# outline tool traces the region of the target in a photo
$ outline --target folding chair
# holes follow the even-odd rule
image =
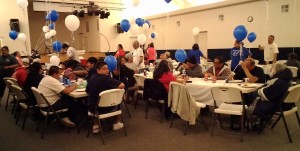
[[[212,130],[211,135],[214,136],[214,127],[215,115],[217,114],[218,116],[221,128],[223,129],[223,125],[221,119],[220,114],[232,115],[241,116],[240,120],[241,122],[241,129],[239,134],[241,135],[240,140],[242,143],[243,139],[244,125],[244,121],[245,107],[241,90],[235,87],[229,86],[216,86],[211,88],[211,90],[214,101],[214,109],[215,107],[213,114],[212,125],[213,129]],[[232,133],[234,132],[224,131],[224,129],[223,132],[227,132]],[[233,104],[235,103],[242,103],[240,104]]]
[[[168,94],[165,88],[162,83],[158,80],[152,79],[145,79],[144,82],[144,99],[146,102],[145,119],[147,119],[149,110],[150,102],[158,104],[158,108],[159,107],[161,106],[161,110],[162,114],[160,120],[161,123],[166,113],[167,102],[168,98]]]
[[[283,96],[282,103],[294,103],[295,105],[296,106],[291,108],[291,109],[284,111],[282,107],[280,107],[279,111],[274,114],[279,115],[277,119],[273,125],[272,125],[271,129],[273,129],[277,124],[278,122],[282,117],[284,125],[286,132],[288,136],[289,142],[292,143],[292,140],[291,135],[298,130],[299,130],[299,128],[296,130],[290,133],[290,131],[287,124],[286,117],[288,115],[292,115],[290,114],[295,113],[298,123],[299,127],[300,125],[300,121],[298,111],[298,107],[297,109],[296,103],[299,101],[300,97],[300,85],[296,85],[289,88],[288,91],[284,97]]]
[[[146,78],[144,75],[136,74],[135,73],[134,77],[139,87],[139,88],[135,93],[137,93],[137,95],[135,94],[135,99],[134,97],[135,101],[134,99],[135,102],[134,107],[135,109],[138,103],[138,100],[141,94],[142,96],[143,94],[144,82]]]
[[[292,84],[295,85],[297,84],[297,81],[298,69],[297,67],[290,66],[286,66],[291,70],[293,77]]]
[[[33,87],[31,87],[32,90],[37,102],[37,104],[40,109],[41,114],[46,117],[45,118],[44,122],[45,126],[44,128],[41,132],[41,139],[45,138],[44,137],[44,133],[46,129],[46,125],[48,124],[48,119],[50,115],[52,115],[56,117],[59,121],[59,122],[63,124],[66,129],[67,127],[64,123],[59,115],[59,113],[65,112],[69,110],[66,108],[59,110],[54,110],[50,103],[49,103],[45,97],[42,92],[40,92],[37,88]],[[37,127],[37,131],[39,131],[39,127],[40,127],[42,121],[40,120]]]
[[[91,117],[91,126],[88,131],[87,137],[89,137],[89,135],[93,127],[93,121],[96,120],[98,121],[102,142],[105,146],[104,137],[111,135],[112,134],[104,135],[103,133],[102,126],[100,120],[101,120],[113,117],[119,115],[121,115],[122,120],[124,124],[124,122],[121,108],[118,109],[110,112],[109,113],[101,114],[98,111],[98,107],[109,107],[118,106],[120,107],[123,97],[125,90],[123,89],[110,89],[112,90],[107,90],[100,93],[99,96],[99,101],[94,113],[88,111],[88,116]],[[85,119],[78,128],[78,134],[80,130],[80,128],[85,122],[87,120]],[[126,137],[127,135],[127,133],[125,127],[125,123],[123,128],[125,135]]]
[[[7,94],[5,109],[6,112],[7,110],[10,98],[10,96],[12,96],[14,101],[15,101],[15,92],[14,94],[11,90],[11,85],[13,84],[18,86],[17,80],[14,78],[7,77],[3,78],[4,82],[6,85],[6,90],[4,91],[8,91]],[[13,108],[11,114],[14,114],[14,110],[16,105],[16,102],[13,102]],[[11,81],[10,83],[6,81],[10,80]]]
[[[11,90],[14,94],[15,93],[17,101],[16,112],[15,111],[16,117],[16,124],[15,122],[16,126],[18,123],[20,114],[22,110],[25,110],[25,115],[22,126],[22,130],[24,130],[25,125],[27,118],[29,109],[31,109],[34,107],[29,105],[28,100],[29,99],[26,94],[22,89],[22,88],[13,84],[11,86]],[[12,83],[9,79],[8,82]]]
[[[194,125],[197,120],[198,116],[204,125],[206,130],[208,130],[208,128],[205,122],[201,116],[200,117],[200,112],[201,108],[205,108],[206,106],[205,104],[198,102],[195,101],[195,100],[190,94],[187,89],[185,85],[175,82],[170,82],[170,87],[168,99],[168,106],[171,107],[171,110],[173,113],[170,125],[170,129],[171,128],[173,123],[174,117],[177,114],[184,120],[186,121],[186,127],[184,133],[186,136],[189,125]]]

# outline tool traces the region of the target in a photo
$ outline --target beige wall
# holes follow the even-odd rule
[[[29,30],[28,25],[28,21],[27,10],[24,11],[17,5],[16,0],[1,0],[0,3],[0,13],[1,15],[0,20],[1,24],[0,31],[0,37],[3,37],[3,44],[8,46],[10,50],[10,54],[11,53],[15,51],[20,51],[21,54],[24,55],[27,53],[30,53],[31,47]],[[24,43],[17,39],[15,40],[10,39],[9,34],[10,28],[9,23],[10,19],[19,19],[20,25],[20,32],[24,33],[27,37],[27,42],[26,40],[27,48],[25,44],[26,43]],[[24,53],[21,52],[23,51]]]

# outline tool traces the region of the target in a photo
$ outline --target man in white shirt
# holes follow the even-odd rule
[[[276,63],[277,59],[277,55],[279,52],[277,44],[274,41],[275,37],[273,35],[269,35],[268,39],[268,43],[264,46],[263,47],[259,45],[259,50],[264,51],[264,59],[266,63],[267,64],[268,64],[272,61],[273,64]]]
[[[67,44],[63,44],[63,46],[62,47],[65,52],[66,50],[66,53],[69,59],[72,59],[77,61],[80,62],[80,60],[77,52],[75,48],[71,47]]]
[[[138,69],[142,69],[145,68],[144,59],[144,55],[143,50],[139,47],[139,43],[138,41],[134,41],[133,44],[133,46],[134,50],[132,51],[133,59],[133,63],[135,63],[137,65]]]
[[[63,86],[59,81],[61,73],[58,66],[51,66],[49,70],[49,76],[44,77],[41,81],[38,87],[38,90],[40,90],[51,105],[52,106],[54,110],[58,110],[62,109],[67,108],[69,109],[67,115],[61,115],[63,121],[65,125],[71,127],[75,127],[75,124],[67,117],[74,116],[75,111],[74,110],[74,100],[68,96],[65,96],[68,94],[76,89],[77,89],[78,85],[75,83],[71,86]]]

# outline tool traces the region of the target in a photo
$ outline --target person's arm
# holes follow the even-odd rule
[[[202,70],[201,66],[197,65],[192,69],[190,68],[186,68],[186,72],[188,76],[193,77],[203,77]]]
[[[260,79],[257,77],[252,75],[248,69],[247,68],[244,62],[241,62],[240,65],[245,73],[246,77],[249,78],[249,82],[252,83],[254,83],[258,81]]]
[[[78,86],[77,83],[73,83],[73,85],[71,86],[64,87],[66,88],[62,90],[62,93],[67,94],[68,94],[73,91],[77,89]]]
[[[225,68],[219,76],[216,76],[217,80],[224,80],[228,78],[229,78],[230,74],[231,76],[231,72],[230,68],[226,68],[226,70]]]
[[[144,57],[145,56],[140,56],[139,61],[138,67],[143,61]]]
[[[125,88],[125,84],[124,83],[120,83],[118,87],[116,88],[120,89],[124,89]]]
[[[273,65],[275,62],[276,64],[277,58],[278,53],[274,53]]]
[[[260,45],[258,45],[258,47],[260,51],[264,51],[264,47]]]
[[[6,69],[13,69],[18,67],[20,65],[18,64],[13,64],[15,65],[5,66],[2,68]]]
[[[72,73],[73,73],[77,76],[83,76],[88,74],[88,71],[86,70],[78,70],[76,71],[72,71]]]

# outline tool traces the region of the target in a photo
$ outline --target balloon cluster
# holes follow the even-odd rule
[[[25,42],[27,38],[25,34],[23,33],[19,33],[14,30],[13,30],[9,32],[9,37],[13,40],[19,39],[20,40],[24,42]]]
[[[51,10],[45,17],[46,21],[46,25],[45,26],[44,25],[42,29],[45,34],[45,38],[48,39],[49,39],[55,36],[57,32],[56,33],[55,26],[55,22],[59,19],[59,15],[57,11],[55,10]]]
[[[253,32],[252,32],[248,34],[248,32],[245,26],[241,25],[239,25],[234,29],[233,34],[236,40],[241,42],[242,41],[247,37],[248,41],[251,43],[255,41],[256,39],[256,34]]]

